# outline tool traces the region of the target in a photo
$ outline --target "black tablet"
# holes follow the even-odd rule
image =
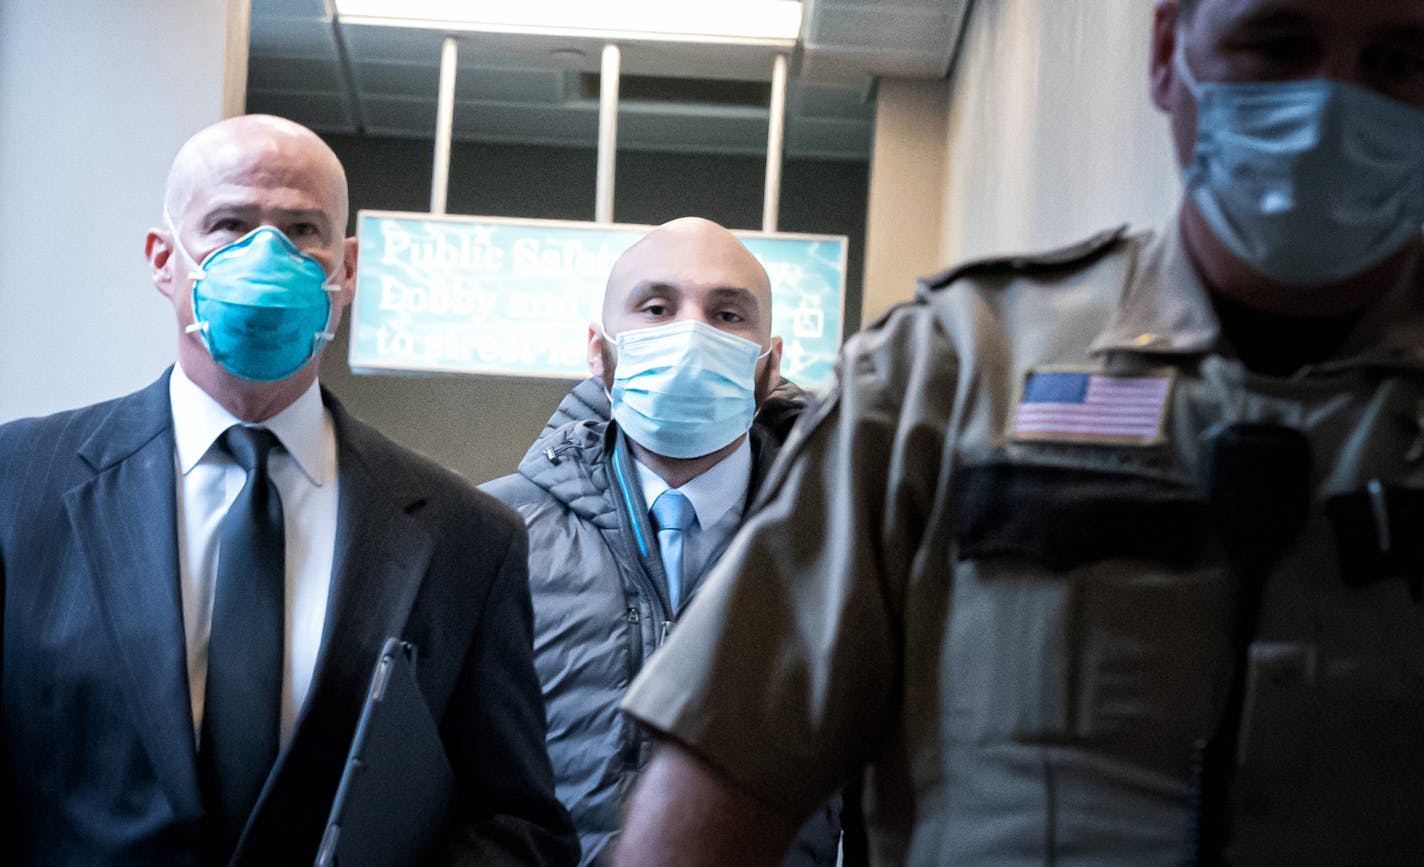
[[[434,721],[415,678],[416,646],[390,637],[381,650],[316,860],[317,867],[402,867],[424,861],[445,824],[453,790],[453,773]]]

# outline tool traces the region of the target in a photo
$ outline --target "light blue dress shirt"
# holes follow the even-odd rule
[[[713,556],[722,550],[739,527],[745,509],[752,465],[750,442],[745,438],[740,446],[724,459],[677,489],[692,503],[697,518],[684,540],[683,569],[684,600],[689,591],[699,584],[701,578],[710,567]],[[670,488],[666,481],[635,458],[633,462],[637,471],[645,503],[651,506],[664,491]]]

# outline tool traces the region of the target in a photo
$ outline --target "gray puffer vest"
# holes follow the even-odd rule
[[[649,741],[617,707],[629,684],[674,626],[657,540],[625,439],[608,419],[609,403],[600,381],[589,378],[568,394],[519,465],[518,472],[481,486],[521,514],[528,528],[530,544],[529,570],[535,617],[534,653],[548,714],[548,750],[555,770],[558,796],[571,812],[583,847],[582,865],[605,862],[617,835],[624,801],[648,757]],[[754,462],[749,496],[755,494],[793,422],[812,398],[785,380],[762,406],[750,434]],[[800,864],[834,864],[839,825],[833,813],[813,818],[815,843],[800,838],[790,860]],[[705,576],[698,575],[688,584],[690,601]],[[796,857],[801,850],[816,851],[813,857]]]

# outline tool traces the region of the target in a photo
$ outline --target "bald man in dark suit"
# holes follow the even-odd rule
[[[344,173],[334,154],[309,130],[275,117],[247,116],[225,121],[194,135],[175,160],[165,197],[165,226],[149,232],[146,249],[156,287],[173,305],[180,334],[177,364],[144,390],[100,405],[0,426],[0,569],[4,592],[0,746],[7,863],[56,865],[313,863],[378,652],[389,635],[418,646],[418,681],[456,774],[456,794],[433,862],[559,865],[577,860],[577,844],[567,815],[554,796],[539,687],[531,661],[531,617],[524,528],[516,516],[459,479],[352,418],[316,381],[317,355],[354,291],[355,240],[343,237],[348,212]],[[295,306],[311,302],[316,330],[287,332]],[[259,563],[274,564],[268,598],[257,598]],[[265,306],[261,318],[241,304]]]

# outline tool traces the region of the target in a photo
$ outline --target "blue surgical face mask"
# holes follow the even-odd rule
[[[1240,83],[1197,82],[1186,65],[1183,39],[1179,33],[1174,63],[1178,74],[1197,100],[1197,139],[1183,174],[1187,195],[1219,239],[1239,260],[1281,283],[1301,286],[1326,284],[1359,274],[1398,251],[1424,228],[1424,111],[1350,84],[1326,79]]]
[[[199,266],[187,251],[170,221],[176,246],[196,270],[191,272],[193,321],[186,332],[198,332],[216,363],[236,376],[253,381],[274,381],[290,376],[312,359],[323,342],[331,340],[330,320],[332,313],[331,295],[340,291],[340,285],[329,281],[320,262],[296,247],[282,232],[271,226],[263,226],[211,252]]]
[[[695,458],[717,451],[747,432],[755,415],[755,376],[758,360],[768,354],[756,343],[693,320],[621,332],[616,339],[617,360],[610,394],[613,418],[631,439],[655,454],[671,458]]]

